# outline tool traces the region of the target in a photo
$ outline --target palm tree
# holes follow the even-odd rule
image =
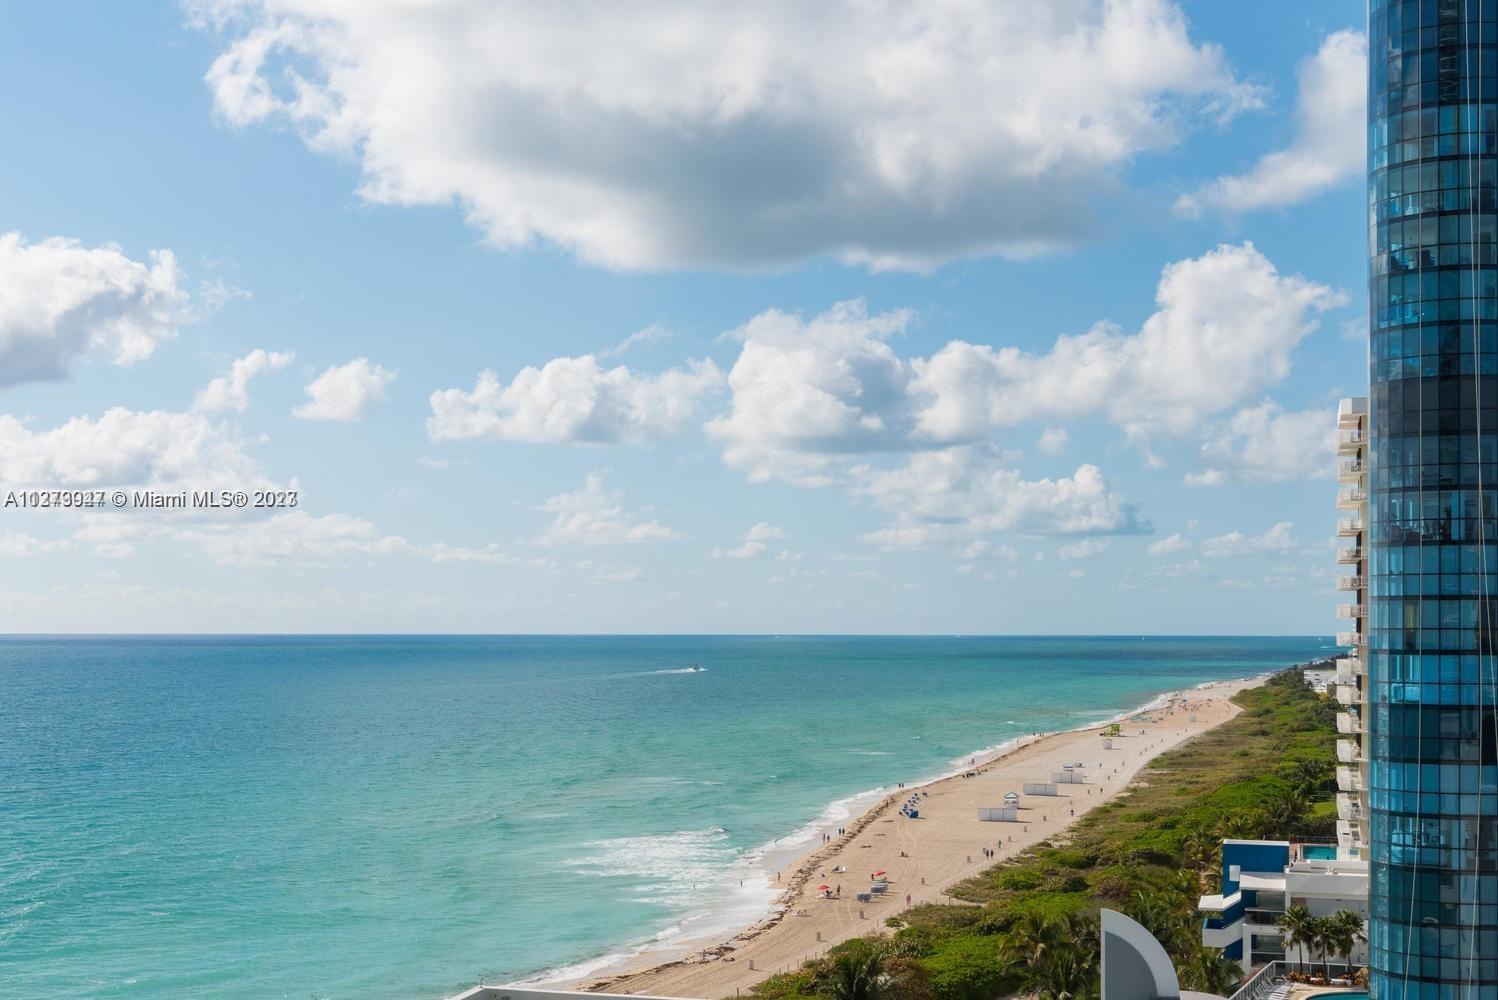
[[[1138,890],[1124,907],[1126,914],[1144,927],[1169,951],[1174,952],[1182,940],[1186,921],[1192,915],[1183,908],[1180,895],[1158,891]]]
[[[1314,944],[1314,920],[1306,906],[1296,904],[1287,908],[1279,922],[1282,932],[1282,939],[1288,958],[1291,948],[1306,950]]]
[[[1327,928],[1326,940],[1329,947],[1344,958],[1347,975],[1352,975],[1351,953],[1359,942],[1367,939],[1363,918],[1356,911],[1349,909],[1342,909],[1326,918]]]
[[[1059,919],[1047,918],[1031,912],[1020,918],[1007,934],[1001,947],[1001,957],[1009,972],[1019,978],[1023,990],[1045,1000],[1073,1000],[1094,993],[1099,951],[1097,919],[1074,913]]]
[[[1264,806],[1264,816],[1270,831],[1288,837],[1298,829],[1309,809],[1309,803],[1305,796],[1294,790],[1286,790],[1273,796]]]
[[[1333,931],[1333,926],[1330,918],[1323,916],[1311,918],[1308,926],[1309,941],[1314,949],[1321,953],[1323,969],[1323,978],[1329,979],[1329,960],[1331,948],[1331,935]]]
[[[833,965],[830,978],[824,988],[825,995],[834,1000],[882,1000],[889,991],[890,979],[884,968],[884,957],[877,951],[872,951],[865,955],[845,955],[838,958]]]
[[[1195,952],[1180,969],[1184,972],[1184,979],[1190,988],[1208,993],[1226,996],[1231,994],[1242,979],[1242,969],[1237,961],[1226,957],[1221,950],[1197,945]]]

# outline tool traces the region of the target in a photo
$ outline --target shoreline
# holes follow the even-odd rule
[[[882,922],[861,915],[870,908],[889,910],[900,894],[910,894],[913,903],[946,901],[946,888],[1069,826],[1073,818],[1114,797],[1154,756],[1238,713],[1226,700],[1239,690],[1263,683],[1274,671],[1249,677],[1205,682],[1189,688],[1166,691],[1133,708],[1073,728],[1024,734],[953,760],[950,768],[935,776],[894,788],[880,787],[833,801],[814,821],[753,851],[771,892],[758,919],[681,936],[679,923],[632,950],[550,969],[523,981],[523,985],[582,990],[688,996],[724,996],[814,956],[841,940],[876,930]],[[1079,796],[1061,794],[1044,806],[1069,804],[1070,815],[1018,823],[959,823],[1000,837],[994,856],[973,857],[983,849],[968,836],[967,849],[952,857],[938,883],[923,875],[919,885],[901,885],[895,894],[859,908],[859,916],[830,921],[804,907],[813,878],[847,860],[849,850],[876,848],[870,841],[893,831],[870,831],[877,822],[892,823],[898,804],[915,795],[945,797],[952,787],[977,790],[999,777],[1020,788],[1015,769],[1037,771],[1025,780],[1045,781],[1058,753],[1084,759],[1077,751],[1108,726],[1170,710],[1177,702],[1226,706],[1208,723],[1193,727],[1183,737],[1143,746],[1124,736],[1134,754],[1120,781],[1102,777]],[[786,846],[783,858],[773,859],[777,843],[805,840],[801,847]],[[694,993],[684,984],[673,988],[669,983],[683,980],[701,982]],[[843,806],[850,817],[845,822],[828,818]],[[820,843],[820,832],[833,833],[839,826],[844,832]],[[843,880],[855,880],[854,868],[844,864]],[[840,903],[851,913],[851,891]],[[1010,829],[1017,825],[1023,835],[1018,843]],[[880,862],[894,872],[895,857]],[[783,940],[811,937],[799,946]],[[860,862],[885,852],[858,857]]]

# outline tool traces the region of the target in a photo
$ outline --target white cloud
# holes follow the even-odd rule
[[[1329,478],[1335,471],[1335,414],[1331,409],[1288,412],[1272,400],[1240,410],[1201,448],[1202,457],[1209,467],[1203,473],[1186,476],[1188,486],[1218,486],[1232,478],[1258,482]]]
[[[256,463],[245,450],[245,442],[232,431],[195,412],[135,411],[116,407],[95,418],[80,415],[51,430],[34,431],[12,416],[0,416],[0,480],[12,486],[47,487],[175,486],[194,489],[248,489],[268,484]]]
[[[668,339],[672,336],[671,331],[660,324],[653,323],[631,334],[614,346],[599,352],[599,357],[616,357],[638,345]]]
[[[990,558],[1010,562],[1018,561],[1019,552],[1011,546],[1005,545],[996,546],[986,540],[980,539],[963,546],[958,552],[959,559],[972,560]]]
[[[600,473],[591,473],[586,478],[583,488],[575,492],[558,494],[548,499],[541,509],[555,515],[552,522],[537,542],[544,545],[565,544],[590,545],[623,544],[677,538],[679,534],[654,520],[643,520],[625,510],[622,504],[623,491],[605,491]]]
[[[1038,440],[1037,445],[1038,450],[1047,455],[1059,456],[1066,451],[1069,441],[1069,436],[1066,428],[1045,428]]]
[[[388,370],[361,357],[347,363],[329,367],[305,387],[308,402],[294,409],[293,414],[299,418],[351,422],[362,419],[374,404],[382,400],[389,385],[396,377],[396,372]]]
[[[1063,545],[1058,548],[1057,553],[1058,557],[1064,560],[1080,560],[1093,558],[1101,554],[1108,546],[1107,540],[1099,539],[1086,539]]]
[[[352,555],[389,555],[406,551],[409,545],[402,537],[380,533],[374,524],[366,519],[340,513],[314,516],[302,510],[275,515],[269,519],[238,525],[216,525],[187,529],[176,533],[179,539],[197,544],[214,562],[237,567],[265,567],[284,561],[319,561]]]
[[[743,543],[737,547],[725,549],[715,548],[712,554],[714,558],[749,559],[760,558],[768,554],[769,548],[767,542],[788,539],[788,534],[784,529],[766,522],[758,522],[745,533]],[[802,556],[783,550],[777,554],[777,559],[784,561],[798,561]]]
[[[645,578],[643,571],[636,567],[597,563],[590,560],[584,560],[577,563],[577,568],[589,572],[594,583],[616,584],[642,582]]]
[[[910,370],[885,340],[911,323],[913,315],[903,310],[870,316],[863,301],[843,302],[809,320],[773,309],[756,316],[733,334],[742,341],[741,351],[727,378],[732,395],[729,413],[706,424],[707,434],[724,445],[724,461],[758,481],[776,477],[813,486],[831,482],[835,456],[900,449],[911,428],[907,400]]]
[[[768,547],[765,543],[757,541],[747,541],[736,547],[727,549],[715,548],[712,554],[714,558],[746,559],[759,558],[767,554]]]
[[[497,247],[549,242],[606,267],[625,268],[781,265],[820,254],[902,268],[979,254],[1026,255],[1086,238],[1095,228],[1092,206],[1118,184],[1117,171],[1142,153],[1170,148],[1201,114],[1221,120],[1258,101],[1257,91],[1234,80],[1218,47],[1193,42],[1183,14],[1172,0],[1079,0],[1046,4],[857,3],[680,6],[666,3],[575,7],[505,1],[413,5],[395,0],[188,0],[202,25],[219,29],[225,46],[206,76],[219,115],[230,124],[290,123],[316,151],[352,155],[362,167],[361,196],[378,204],[460,204],[468,221]],[[976,106],[973,94],[997,95]]]
[[[1199,430],[1202,421],[1259,392],[1288,373],[1290,353],[1318,324],[1318,314],[1345,301],[1328,287],[1297,276],[1284,276],[1250,243],[1220,246],[1201,256],[1166,265],[1156,291],[1157,308],[1134,336],[1102,322],[1083,335],[1059,337],[1049,352],[1039,355],[954,341],[926,360],[913,362],[917,375],[909,390],[922,403],[917,417],[920,434],[935,441],[961,440],[1026,421],[1104,412],[1127,433],[1139,437],[1158,432],[1179,435]]]
[[[256,349],[232,363],[229,374],[213,378],[206,387],[197,394],[192,408],[199,411],[233,410],[242,412],[247,409],[249,401],[248,392],[248,382],[258,374],[283,368],[294,359],[294,352],[268,352],[262,349]]]
[[[1178,553],[1188,548],[1190,544],[1182,534],[1174,533],[1149,545],[1148,550],[1150,555],[1159,556]]]
[[[1292,536],[1293,522],[1278,522],[1259,536],[1247,536],[1237,530],[1207,539],[1201,543],[1201,553],[1208,558],[1224,558],[1268,554],[1281,554],[1295,550],[1300,545]]]
[[[747,531],[745,536],[747,540],[755,541],[784,540],[789,539],[789,534],[785,529],[767,522],[758,522]]]
[[[72,545],[66,540],[43,540],[26,533],[6,529],[0,532],[0,558],[20,558],[37,554],[67,550]]]
[[[673,369],[654,375],[632,373],[625,365],[604,370],[592,355],[552,359],[540,368],[525,367],[507,387],[490,370],[480,374],[472,392],[449,388],[432,393],[428,433],[435,441],[481,437],[532,442],[598,444],[629,443],[637,444],[679,433],[695,416],[701,398],[723,385],[723,373],[709,360],[691,362],[686,369]]]
[[[907,310],[870,315],[862,301],[843,302],[810,319],[771,309],[733,332],[743,345],[727,379],[732,394],[729,411],[706,425],[708,436],[722,444],[724,461],[758,481],[775,478],[809,486],[838,482],[851,456],[877,452],[908,452],[986,440],[993,432],[1025,423],[1103,414],[1142,444],[1150,434],[1206,435],[1209,419],[1253,397],[1288,374],[1292,350],[1318,325],[1320,313],[1344,301],[1327,286],[1282,273],[1251,244],[1228,245],[1164,267],[1156,292],[1157,308],[1134,335],[1102,322],[1083,335],[1059,337],[1044,354],[952,340],[929,358],[901,358],[889,342],[915,320]],[[1049,448],[1065,443],[1054,427],[1041,440]]]
[[[889,470],[856,468],[854,492],[895,517],[894,525],[862,536],[863,540],[885,548],[923,548],[942,541],[960,542],[990,533],[1005,532],[1039,535],[1090,535],[1139,533],[1150,530],[1132,505],[1110,489],[1098,467],[1083,464],[1070,477],[1027,481],[1016,471],[1003,467],[992,449],[968,446],[911,455],[902,466]]]
[[[116,364],[127,366],[148,358],[160,344],[176,335],[178,325],[187,319],[187,298],[174,255],[168,250],[150,251],[148,264],[129,259],[117,245],[89,247],[74,240],[56,237],[28,244],[18,232],[0,234],[0,387],[38,380],[54,380],[66,377],[74,362],[89,354],[107,355]]]
[[[1247,174],[1220,177],[1199,190],[1178,199],[1175,207],[1180,214],[1195,218],[1210,206],[1235,211],[1294,205],[1338,183],[1362,175],[1366,167],[1366,123],[1367,53],[1365,32],[1347,29],[1328,36],[1314,56],[1304,61],[1298,71],[1297,133],[1288,147],[1265,155]]]

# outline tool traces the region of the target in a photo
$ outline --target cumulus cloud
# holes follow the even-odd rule
[[[1188,548],[1190,544],[1182,534],[1175,533],[1151,544],[1148,548],[1149,555],[1158,556],[1178,553]]]
[[[914,454],[896,469],[859,468],[854,471],[854,493],[867,499],[874,508],[894,515],[893,525],[862,536],[863,540],[887,548],[919,549],[939,542],[963,542],[986,534],[1006,532],[1037,535],[1101,535],[1146,533],[1151,526],[1139,516],[1137,508],[1111,489],[1098,468],[1084,463],[1069,477],[1025,481],[1017,471],[1003,467],[1000,456],[991,449],[978,446],[961,446]]]
[[[155,529],[162,535],[196,545],[213,561],[234,567],[261,568],[286,563],[326,565],[361,556],[407,556],[441,564],[469,563],[477,565],[552,569],[551,560],[516,557],[491,544],[475,548],[444,543],[416,544],[401,536],[384,532],[368,519],[339,512],[316,516],[304,511],[288,511],[265,519],[237,525],[210,524],[178,529]]]
[[[233,362],[229,374],[213,378],[206,387],[197,394],[192,409],[203,411],[233,410],[243,412],[249,406],[248,383],[255,376],[265,372],[280,370],[294,359],[294,352],[268,352],[262,349],[257,349]]]
[[[26,533],[7,529],[0,532],[0,558],[20,558],[48,552],[64,551],[71,547],[69,540],[43,540]]]
[[[984,440],[995,431],[1025,423],[1103,414],[1132,437],[1205,434],[1209,419],[1240,404],[1288,374],[1292,350],[1343,297],[1326,286],[1281,272],[1251,244],[1227,245],[1165,267],[1156,290],[1157,307],[1135,334],[1103,322],[1081,335],[1059,337],[1045,353],[952,340],[929,358],[901,358],[889,341],[915,322],[908,310],[870,314],[862,301],[843,302],[810,319],[772,309],[732,333],[743,345],[728,375],[729,411],[706,425],[707,434],[722,445],[724,461],[758,481],[776,478],[811,486],[836,482],[850,455],[935,449]],[[1065,443],[1053,428],[1042,442],[1052,449]]]
[[[1295,550],[1300,545],[1292,536],[1293,522],[1278,522],[1260,535],[1250,536],[1234,531],[1207,539],[1201,543],[1201,555],[1211,558],[1225,558],[1252,555],[1281,554]]]
[[[622,365],[606,369],[591,355],[553,359],[540,368],[524,367],[507,386],[490,370],[480,374],[473,390],[449,389],[432,392],[428,434],[435,440],[485,438],[533,442],[588,444],[642,443],[679,433],[695,416],[701,399],[724,384],[723,374],[711,360],[691,362],[687,367],[656,374],[639,374]]]
[[[1296,275],[1284,275],[1250,243],[1220,246],[1201,256],[1166,265],[1156,289],[1156,308],[1136,334],[1128,334],[1111,324],[1100,323],[1083,335],[1059,337],[1048,352],[1040,354],[955,341],[929,359],[916,362],[911,394],[922,402],[917,417],[919,434],[936,441],[960,440],[1025,421],[1102,412],[1128,433],[1139,438],[1152,433],[1183,434],[1198,430],[1203,419],[1228,409],[1289,373],[1291,351],[1318,325],[1320,313],[1344,302],[1344,295]]]
[[[374,405],[383,399],[387,388],[396,376],[396,372],[388,370],[361,357],[342,365],[331,366],[305,387],[308,402],[292,410],[295,416],[306,419],[352,422],[362,419]]]
[[[1335,469],[1335,413],[1332,409],[1286,412],[1277,402],[1266,401],[1243,409],[1232,416],[1201,449],[1202,458],[1209,468],[1185,478],[1189,486],[1217,486],[1234,478],[1247,481],[1265,482],[1332,477]]]
[[[552,522],[537,542],[544,545],[566,544],[587,545],[604,545],[634,543],[681,537],[678,533],[654,520],[644,520],[625,510],[622,502],[623,492],[606,490],[600,473],[591,473],[586,478],[583,488],[573,492],[557,494],[546,501],[541,509],[554,515]]]
[[[1069,435],[1066,428],[1045,428],[1037,442],[1037,449],[1045,454],[1059,456],[1065,452],[1069,442]]]
[[[1094,204],[1117,184],[1116,171],[1142,153],[1170,148],[1194,117],[1226,118],[1258,101],[1257,91],[1235,80],[1217,47],[1194,42],[1180,8],[1170,0],[1085,0],[1039,4],[862,3],[851,0],[822,4],[566,6],[478,0],[427,6],[383,0],[188,0],[200,24],[218,31],[224,47],[206,76],[219,116],[235,126],[289,123],[314,150],[354,156],[364,173],[359,193],[373,204],[458,204],[491,244],[514,248],[542,240],[614,269],[781,265],[821,254],[898,268],[987,253],[1021,256],[1084,239],[1095,230]],[[1002,95],[975,105],[973,94]]]
[[[768,554],[769,548],[767,542],[788,539],[788,534],[784,529],[766,522],[758,522],[745,533],[742,544],[733,548],[715,548],[712,554],[714,558],[749,559],[762,557]],[[782,550],[776,557],[783,561],[797,561],[801,555]]]
[[[178,325],[187,319],[188,298],[174,255],[168,250],[151,251],[146,262],[131,260],[115,245],[88,247],[75,240],[54,237],[30,244],[17,232],[0,234],[0,387],[32,381],[64,379],[76,361],[91,353],[105,356],[126,367],[149,357],[160,344],[176,335]]]
[[[1340,182],[1362,175],[1366,167],[1366,121],[1367,53],[1365,33],[1361,30],[1342,30],[1327,37],[1315,55],[1303,62],[1298,72],[1299,86],[1296,135],[1287,147],[1267,154],[1246,174],[1224,176],[1177,200],[1176,209],[1181,214],[1192,218],[1213,207],[1235,212],[1268,207],[1283,207],[1301,202]]]
[[[1108,541],[1100,539],[1086,539],[1060,546],[1057,551],[1058,558],[1065,560],[1080,560],[1093,558],[1101,554],[1108,546]]]
[[[258,465],[245,450],[245,442],[232,431],[195,412],[137,411],[116,407],[96,417],[79,416],[49,430],[33,431],[13,416],[0,416],[0,480],[15,486],[76,488],[126,486],[176,486],[195,489],[245,489],[268,484]]]

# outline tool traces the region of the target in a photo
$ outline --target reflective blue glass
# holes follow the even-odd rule
[[[1369,208],[1370,294],[1369,604],[1367,763],[1370,814],[1370,995],[1380,1000],[1498,1000],[1498,683],[1493,659],[1498,613],[1493,597],[1498,578],[1498,294],[1498,3],[1493,0],[1371,0],[1369,7]]]

